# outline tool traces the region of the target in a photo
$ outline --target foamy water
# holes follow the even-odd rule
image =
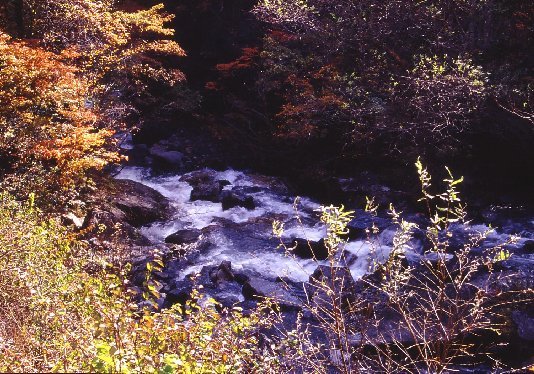
[[[277,241],[273,238],[271,224],[273,217],[284,223],[283,242],[290,246],[294,237],[315,241],[325,237],[326,231],[324,225],[319,222],[319,203],[307,198],[299,198],[296,205],[294,197],[282,195],[271,191],[269,182],[280,182],[269,177],[248,174],[230,169],[222,172],[205,169],[216,180],[224,180],[231,183],[223,188],[230,189],[234,187],[255,187],[254,192],[247,192],[254,200],[256,208],[251,211],[239,206],[224,211],[221,204],[208,201],[190,201],[192,186],[181,179],[189,174],[161,176],[152,176],[148,168],[136,167],[125,167],[115,178],[134,180],[155,189],[170,200],[175,210],[174,216],[166,222],[157,222],[141,228],[141,233],[155,243],[162,243],[168,235],[182,229],[203,229],[213,225],[219,226],[208,232],[211,245],[196,257],[190,267],[181,273],[181,277],[194,272],[198,272],[205,266],[215,266],[226,260],[231,261],[233,269],[254,271],[268,278],[287,277],[296,281],[306,281],[321,262],[287,256],[284,250],[277,247]],[[344,260],[355,278],[359,278],[369,271],[373,261],[384,262],[391,251],[394,230],[386,229],[372,243],[360,240],[349,242],[343,245]],[[484,247],[505,243],[509,235],[494,231],[489,234]],[[488,231],[488,226],[482,225],[465,226],[460,224],[454,231],[483,232]],[[220,223],[226,220],[238,226],[230,229]],[[516,246],[522,245],[530,236],[526,235],[518,240]],[[263,224],[257,224],[262,219]]]
[[[256,208],[252,210],[236,207],[224,211],[221,204],[207,201],[190,201],[192,186],[181,180],[184,175],[152,176],[148,169],[140,167],[126,167],[115,178],[120,179],[128,179],[136,181],[155,189],[170,200],[176,211],[175,215],[167,222],[157,222],[141,229],[142,234],[154,242],[163,242],[167,236],[181,229],[203,229],[213,224],[216,219],[225,219],[237,224],[246,224],[258,218],[275,216],[284,223],[283,241],[290,245],[293,238],[301,238],[316,242],[326,235],[326,229],[319,221],[318,214],[319,204],[308,198],[299,198],[296,206],[293,198],[279,195],[269,191],[269,183],[265,179],[230,169],[222,172],[208,171],[215,174],[214,180],[225,180],[232,183],[224,189],[235,187],[260,187],[258,192],[247,193],[254,198]],[[257,247],[242,248],[242,241],[224,234],[224,229],[210,236],[211,246],[197,256],[194,262],[182,275],[200,271],[205,266],[215,266],[226,260],[231,261],[233,268],[237,270],[251,270],[270,277],[284,276],[296,281],[307,281],[320,262],[309,259],[301,259],[286,255],[284,250],[276,247],[276,242],[272,238],[271,228],[266,225],[265,230],[253,234],[258,238],[272,239]],[[349,266],[355,277],[360,277],[367,272],[369,264],[367,258],[372,252],[369,245],[363,241],[356,241],[348,244],[346,249],[353,261]]]

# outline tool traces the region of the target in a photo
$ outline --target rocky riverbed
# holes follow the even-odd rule
[[[186,300],[194,286],[202,285],[204,293],[214,298],[224,306],[240,305],[246,310],[254,307],[261,296],[277,297],[283,311],[289,316],[302,308],[312,295],[306,292],[306,284],[324,274],[326,251],[323,241],[326,231],[319,218],[321,202],[305,197],[298,197],[282,178],[259,174],[249,170],[235,170],[214,162],[214,153],[194,151],[190,140],[177,138],[150,145],[125,143],[131,161],[115,175],[115,186],[106,209],[88,217],[97,223],[107,214],[125,230],[135,251],[132,279],[135,286],[142,287],[144,267],[155,247],[165,256],[165,267],[154,276],[161,283],[159,304],[162,308]],[[507,247],[512,256],[499,264],[493,286],[502,291],[533,289],[534,285],[534,220],[521,209],[514,214],[502,207],[489,207],[478,214],[498,227],[479,248],[479,252],[505,241],[513,234],[518,236],[516,243]],[[349,224],[348,242],[343,247],[343,262],[336,264],[354,283],[354,292],[363,286],[358,281],[364,277],[372,277],[372,261],[384,262],[388,256],[396,228],[387,216],[375,216],[355,208],[355,217]],[[512,347],[526,348],[521,344],[534,340],[534,315],[528,306],[507,310],[515,328],[508,333]],[[349,194],[367,194],[371,188],[378,196],[379,201],[399,198],[403,194],[383,186],[361,186],[356,179],[339,179],[339,189]],[[416,267],[425,261],[433,261],[426,252],[429,246],[422,229],[415,232],[406,256],[409,265]],[[487,231],[488,225],[481,223],[455,226],[449,248],[451,260],[470,234]],[[425,229],[429,220],[413,210],[405,217]],[[285,225],[281,240],[272,234],[272,225],[275,220]],[[366,230],[374,224],[380,232],[370,243]],[[382,330],[396,323],[383,315]],[[292,248],[289,254],[281,245]],[[484,272],[479,279],[488,278]],[[346,201],[356,201],[353,196]]]

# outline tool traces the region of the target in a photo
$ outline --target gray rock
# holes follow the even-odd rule
[[[243,273],[236,273],[238,274],[234,274],[234,277],[235,281],[242,285],[246,283],[250,278],[249,276]]]
[[[190,200],[193,201],[199,200],[215,202],[220,202],[220,195],[222,190],[222,186],[217,182],[213,183],[204,183],[194,186],[190,196]]]
[[[454,255],[447,253],[430,252],[421,256],[421,260],[434,265],[441,261],[447,264],[452,263],[450,262],[454,260]]]
[[[375,203],[384,206],[388,206],[391,202],[396,206],[408,200],[409,202],[407,194],[401,191],[394,190],[382,184],[378,177],[379,176],[363,173],[359,176],[354,178],[340,178],[336,181],[331,183],[337,184],[337,188],[343,195],[352,199],[363,200],[366,196],[374,198]]]
[[[260,175],[248,175],[258,187],[259,185],[259,189],[265,189],[273,193],[280,195],[289,195],[290,193],[288,188],[283,181],[278,178],[270,176]],[[258,192],[251,190],[254,189],[258,190],[257,186],[253,187],[247,187],[252,189],[248,191],[250,192]]]
[[[134,227],[126,221],[126,214],[118,208],[111,206],[106,210],[97,208],[90,210],[84,220],[82,228],[90,230],[94,236],[90,240],[92,245],[104,249],[104,242],[108,239],[120,232],[123,239],[123,243],[133,250],[135,246],[146,246],[151,244],[149,240],[140,233],[138,229]]]
[[[213,283],[218,284],[225,282],[234,281],[234,275],[232,271],[231,262],[229,261],[222,261],[220,265],[209,272],[210,279]]]
[[[180,168],[183,165],[184,155],[180,152],[172,150],[169,150],[164,146],[160,144],[156,144],[150,148],[149,153],[153,159],[153,166],[158,169],[165,169],[163,170]]]
[[[376,217],[371,214],[364,211],[357,211],[355,216],[347,225],[349,232],[348,237],[351,239],[358,239],[365,238],[367,234],[366,231],[368,228],[369,230],[373,227],[373,223],[378,229],[380,233],[393,225],[391,220],[379,217]]]
[[[149,150],[146,144],[137,144],[133,146],[133,148],[127,151],[127,154],[129,162],[136,164],[145,165],[147,161],[147,157],[149,154]]]
[[[325,265],[320,265],[310,277],[309,284],[311,291],[317,293],[323,292],[322,284],[326,284],[333,285],[336,290],[340,292],[342,296],[349,297],[354,291],[356,284],[348,267],[332,267]]]
[[[188,183],[194,187],[200,184],[212,183],[215,179],[216,174],[213,170],[207,169],[203,169],[186,174],[181,177],[180,180]]]
[[[182,229],[184,230],[179,230],[165,238],[166,243],[182,245],[183,244],[190,244],[195,242],[199,239],[201,235],[201,231],[197,229]]]
[[[112,200],[113,204],[124,214],[124,221],[135,227],[139,227],[157,221],[161,221],[170,217],[171,213],[171,207],[167,198],[157,191],[149,187],[137,182],[129,180],[115,180],[116,189],[112,192],[114,196]]]
[[[534,256],[530,255],[522,256],[517,255],[513,255],[506,260],[499,263],[499,267],[508,270],[514,271],[514,272],[527,275],[527,274],[534,275]]]
[[[328,258],[328,251],[324,243],[324,239],[317,241],[311,241],[301,238],[297,238],[293,240],[292,248],[293,246],[293,253],[297,256],[306,259],[315,258],[318,260],[323,260]]]
[[[513,255],[507,260],[498,262],[494,265],[494,269],[497,275],[491,284],[492,289],[498,292],[521,291],[534,289],[534,258],[514,255]],[[473,278],[473,282],[480,282],[489,276],[483,272],[479,277],[481,280]]]
[[[191,282],[185,283],[180,287],[174,289],[168,292],[165,299],[165,305],[170,307],[171,306],[178,303],[183,304],[190,299],[192,290],[193,290],[193,286]]]
[[[255,203],[253,197],[233,190],[231,191],[222,191],[220,197],[221,195],[221,201],[223,210],[227,210],[237,206],[246,208],[247,210],[251,210],[255,209]]]
[[[301,301],[295,296],[291,292],[283,282],[276,282],[255,276],[251,276],[243,286],[242,291],[244,297],[248,300],[253,300],[260,299],[264,297],[274,298],[282,310],[292,310],[301,308]]]
[[[201,200],[215,202],[221,202],[221,194],[223,187],[230,184],[230,182],[226,180],[215,180],[216,174],[213,170],[205,169],[186,174],[179,179],[188,183],[193,187],[190,198],[191,201]]]
[[[226,291],[226,290],[219,293],[214,294],[213,297],[216,301],[220,303],[223,308],[231,308],[233,307],[241,301],[239,297],[239,293],[240,289],[239,287],[231,287],[234,288],[230,291]]]
[[[534,254],[534,240],[527,240],[523,245],[521,249],[522,252],[529,254]]]

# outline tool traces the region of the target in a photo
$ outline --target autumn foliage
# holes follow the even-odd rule
[[[118,155],[111,149],[113,130],[97,127],[100,119],[98,112],[89,103],[90,95],[88,82],[77,75],[77,69],[63,62],[64,57],[27,43],[11,40],[6,34],[0,34],[0,155],[4,169],[17,173],[27,174],[31,179],[38,175],[46,179],[35,183],[49,183],[57,187],[69,187],[82,180],[85,173],[91,169],[100,169],[110,162],[118,160]]]
[[[61,0],[59,1],[31,1],[31,9],[39,15],[32,24],[33,35],[42,39],[44,44],[55,50],[63,50],[71,48],[79,53],[78,57],[84,68],[94,73],[97,77],[108,74],[121,68],[129,68],[137,71],[142,66],[147,67],[150,60],[143,61],[142,56],[150,55],[172,55],[181,56],[185,55],[183,49],[176,43],[168,39],[174,35],[174,30],[165,26],[173,17],[162,12],[163,8],[162,3],[147,10],[142,10],[134,12],[126,12],[115,9],[113,1]],[[175,72],[159,72],[163,78],[175,81],[183,79],[183,74]],[[153,66],[151,74],[158,76],[158,69]]]
[[[174,30],[166,26],[174,17],[164,12],[162,3],[149,9],[131,12],[123,11],[117,8],[114,1],[63,0],[29,1],[29,8],[38,15],[30,23],[33,37],[39,37],[48,48],[57,51],[69,51],[72,63],[78,66],[90,83],[101,108],[107,112],[107,116],[120,126],[125,118],[146,108],[147,104],[154,106],[164,106],[170,103],[157,103],[156,95],[162,101],[163,92],[175,89],[185,78],[184,74],[172,64],[165,62],[184,56],[185,52],[172,38]]]
[[[399,153],[410,158],[415,154],[454,153],[468,137],[499,137],[499,133],[478,123],[492,121],[486,115],[495,103],[508,114],[520,133],[529,132],[533,121],[531,58],[528,53],[533,41],[533,29],[527,21],[532,19],[534,12],[531,2],[522,0],[506,1],[381,1],[263,0],[252,11],[265,25],[268,30],[264,36],[255,89],[262,99],[277,96],[280,103],[278,109],[271,108],[271,120],[276,124],[278,137],[303,143],[335,144],[349,157],[378,153]]]
[[[171,39],[175,31],[165,25],[174,17],[165,13],[161,4],[150,8],[130,12],[118,9],[115,1],[63,0],[10,1],[0,9],[0,18],[3,22],[0,33],[0,160],[4,183],[14,191],[26,193],[41,190],[63,191],[82,186],[90,170],[100,170],[108,164],[119,160],[114,137],[118,131],[133,131],[148,117],[143,111],[161,114],[161,107],[170,112],[183,103],[175,97],[185,90],[181,83],[185,80],[183,73],[172,65],[173,59],[186,55],[181,47]]]

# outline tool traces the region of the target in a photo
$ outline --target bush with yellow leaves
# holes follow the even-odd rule
[[[261,330],[270,327],[275,317],[273,309],[266,305],[246,316],[237,308],[221,312],[217,310],[215,301],[204,298],[197,289],[186,304],[159,311],[150,306],[142,307],[128,283],[129,266],[113,267],[78,243],[56,220],[47,218],[33,205],[33,194],[27,203],[19,203],[7,194],[1,194],[0,202],[0,372],[46,372],[50,371],[71,372],[98,372],[221,373],[256,370],[263,371],[275,370],[278,361],[263,356],[259,342]],[[158,294],[150,273],[158,270],[162,264],[157,257],[148,264],[145,283],[147,302]]]

